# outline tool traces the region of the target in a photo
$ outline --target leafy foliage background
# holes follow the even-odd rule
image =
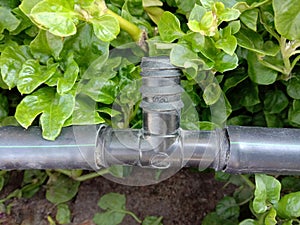
[[[300,127],[300,82],[298,61],[300,57],[300,5],[297,0],[237,0],[225,1],[203,0],[181,1],[175,0],[35,0],[0,0],[0,122],[1,126],[13,125],[27,127],[39,124],[43,130],[43,137],[49,140],[55,140],[64,126],[106,123],[111,124],[112,117],[118,120],[120,114],[125,115],[125,120],[118,124],[121,128],[130,126],[137,127],[141,124],[141,115],[137,104],[139,100],[138,85],[132,86],[132,81],[139,79],[139,63],[142,56],[168,55],[174,65],[181,67],[183,72],[182,85],[192,100],[192,104],[198,111],[197,115],[192,115],[188,107],[182,111],[182,127],[188,129],[219,127],[227,125],[249,125],[275,127]],[[276,217],[283,224],[299,223],[297,210],[292,211],[293,203],[299,200],[298,192],[286,195],[280,199],[278,181],[268,176],[256,176],[256,189],[248,182],[247,188],[253,193],[241,202],[251,202],[251,208],[257,219],[244,220],[241,224],[276,224]],[[238,219],[237,207],[232,215],[222,219],[230,224]],[[220,205],[224,204],[239,205],[237,198],[225,200]],[[111,104],[116,101],[121,106],[119,111],[111,109]],[[272,193],[267,188],[271,181]],[[222,214],[218,208],[215,215]],[[51,175],[57,178],[63,175]],[[233,178],[227,177],[228,183]],[[110,53],[115,49],[115,54]]]

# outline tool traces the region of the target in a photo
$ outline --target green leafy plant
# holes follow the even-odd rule
[[[116,225],[121,223],[126,215],[130,215],[132,217],[139,223],[143,225],[162,225],[162,217],[148,216],[143,220],[143,221],[138,218],[133,212],[126,210],[125,206],[126,204],[126,196],[118,193],[109,193],[107,194],[102,196],[98,203],[98,205],[102,210],[106,210],[104,212],[95,214],[93,221],[97,224],[106,225]]]
[[[295,0],[249,0],[245,1],[235,0],[193,0],[189,1],[169,0],[55,0],[0,0],[0,126],[10,125],[27,127],[38,124],[43,129],[43,137],[49,140],[55,140],[64,126],[106,123],[120,128],[133,127],[140,127],[141,122],[139,87],[140,59],[144,56],[168,55],[172,63],[182,69],[181,84],[192,103],[182,110],[182,128],[187,129],[200,129],[221,127],[225,125],[249,125],[275,127],[300,127],[300,88],[299,65],[300,54],[299,3]],[[235,184],[237,188],[232,197],[227,196],[218,203],[216,210],[205,218],[206,224],[274,224],[278,223],[287,224],[299,223],[297,207],[299,180],[295,177],[281,177],[277,179],[264,175],[256,175],[254,184],[248,175],[225,175],[217,174],[217,179]],[[67,171],[63,170],[42,172],[32,171],[25,172],[23,186],[0,201],[4,208],[9,199],[17,197],[29,197],[38,191],[42,184],[47,186],[47,198],[59,207],[55,220],[60,223],[68,223],[70,216],[66,203],[75,196],[81,181],[103,174],[109,173],[119,177],[126,176],[126,169],[114,167],[106,169],[99,173],[86,174],[81,171]],[[2,188],[9,173],[4,172],[0,174],[0,189]],[[245,205],[249,208],[252,217],[241,216]],[[104,210],[111,211],[116,209],[104,206]],[[56,223],[50,216],[48,222]],[[112,109],[113,102],[117,106]],[[59,189],[58,184],[65,188]],[[190,108],[196,108],[196,113]]]
[[[244,176],[237,175],[219,174],[215,178],[237,185],[237,189],[232,197],[226,196],[216,205],[216,211],[208,214],[204,219],[203,224],[228,224],[251,225],[256,225],[297,224],[299,223],[298,216],[299,218],[299,208],[297,203],[299,200],[299,191],[293,192],[287,192],[287,188],[291,185],[299,182],[299,179],[294,177],[285,177],[280,181],[272,176],[261,174],[255,175],[255,185],[249,179]],[[241,208],[248,204],[249,206],[251,217],[255,216],[255,220],[251,218],[245,219],[239,222],[240,212]],[[281,181],[284,185],[282,187]]]

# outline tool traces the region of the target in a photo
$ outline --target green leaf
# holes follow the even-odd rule
[[[19,7],[25,14],[29,16],[30,13],[33,7],[38,3],[44,0],[22,0],[21,5],[20,3]]]
[[[240,225],[258,225],[260,224],[256,221],[252,219],[247,219],[243,220],[243,221],[238,224]]]
[[[213,11],[216,15],[218,17],[219,23],[225,21],[227,22],[238,19],[238,18],[240,15],[240,11],[236,9],[232,8],[225,8],[225,5],[221,2],[215,2],[213,6]]]
[[[15,30],[18,26],[19,26],[20,22],[11,12],[10,9],[3,7],[0,6],[0,35],[6,28],[6,30],[11,31]]]
[[[288,81],[287,90],[287,94],[294,99],[300,99],[300,78],[299,80],[296,76],[296,78],[293,78]]]
[[[291,125],[299,127],[300,125],[300,100],[294,100],[291,107],[289,108],[288,117],[289,122]]]
[[[219,171],[215,171],[215,175],[214,178],[218,181],[222,182],[226,182],[230,179],[231,175],[231,174],[225,172]]]
[[[143,1],[141,0],[128,0],[130,1],[125,1],[125,2],[122,9],[124,10],[122,11],[127,11],[130,15],[135,16],[141,16],[143,13],[144,12],[143,7]]]
[[[0,57],[1,73],[3,81],[8,85],[9,89],[10,89],[16,86],[18,79],[19,73],[21,69],[23,64],[26,60],[31,58],[31,56],[29,52],[29,48],[26,46],[18,46],[14,47],[12,46],[8,46],[2,52]]]
[[[24,62],[20,71],[17,83],[17,87],[21,94],[28,94],[32,92],[39,86],[49,79],[56,71],[58,64],[52,64],[50,67],[42,66],[36,60],[32,59],[28,59],[28,60]]]
[[[104,15],[98,18],[95,18],[90,21],[93,25],[94,32],[97,37],[101,40],[107,42],[109,42],[116,38],[120,31],[120,28],[119,23],[117,20],[117,19],[110,15]]]
[[[228,219],[224,219],[220,218],[220,217],[216,212],[212,212],[212,213],[207,214],[203,220],[202,223],[202,225],[228,225],[237,224],[237,221],[230,220]]]
[[[163,225],[162,221],[163,217],[149,216],[148,216],[143,220],[142,225]]]
[[[82,125],[95,124],[104,123],[105,121],[102,117],[101,118],[95,108],[97,103],[90,98],[86,96],[82,95],[77,95],[79,96],[76,96],[75,106],[72,115],[64,124],[64,126],[75,125]]]
[[[202,222],[202,225],[217,225],[221,224],[222,221],[221,220],[218,214],[214,212],[207,214],[204,218]]]
[[[92,5],[95,1],[96,0],[75,0],[75,4],[78,4],[83,7],[87,7]]]
[[[278,202],[280,198],[280,194],[281,186],[280,182],[275,178],[274,177],[262,174],[256,174],[255,177],[256,188],[254,194],[253,206],[253,210],[257,213],[262,213],[266,212],[269,203],[270,204],[277,205]]]
[[[26,170],[25,172],[24,170],[23,185],[24,185],[21,190],[22,190],[22,197],[29,198],[30,198],[39,191],[41,187],[47,178],[48,177],[46,173],[44,171],[36,170]]]
[[[74,61],[73,56],[71,53],[66,60],[64,67],[64,71],[63,76],[58,78],[57,87],[57,92],[62,95],[62,94],[66,93],[72,89],[75,84],[75,83],[77,80],[78,75],[79,71],[79,67],[75,60]]]
[[[205,45],[205,37],[199,33],[191,32],[187,34],[182,38],[185,40],[190,44],[194,52],[201,52]]]
[[[300,6],[298,1],[296,0],[287,0],[283,2],[284,1],[278,0],[273,0],[273,7],[275,16],[274,18],[275,26],[278,32],[284,37],[290,40],[299,40],[300,38]]]
[[[155,24],[158,24],[160,20],[162,15],[165,11],[162,8],[154,6],[149,6],[151,7],[144,7],[144,9],[147,13],[147,14]],[[146,1],[147,3],[148,3],[148,1]],[[151,2],[149,2],[149,3],[151,4]]]
[[[180,12],[184,14],[186,14],[190,13],[195,4],[195,3],[199,3],[200,2],[196,0],[184,1],[174,0],[176,1],[176,5],[178,8],[178,12]]]
[[[98,203],[98,205],[101,209],[108,210],[120,210],[125,209],[126,199],[125,195],[119,194],[120,193],[115,193],[111,192],[113,193],[109,193],[102,196]]]
[[[183,36],[184,34],[181,30],[180,26],[180,22],[176,16],[170,12],[165,12],[162,16],[158,24],[158,29],[160,36],[163,41],[172,42],[177,39]]]
[[[35,38],[30,44],[30,48],[31,52],[35,58],[41,60],[39,61],[45,62],[52,56],[56,59],[58,59],[61,51],[63,47],[63,39],[48,32],[43,30],[40,30],[38,34]]]
[[[0,88],[4,89],[8,89],[8,87],[4,81],[3,80],[1,74],[1,68],[0,71]]]
[[[9,108],[8,100],[6,96],[0,93],[0,121],[4,118],[8,116]]]
[[[93,219],[94,222],[98,225],[116,225],[120,224],[123,220],[126,214],[122,212],[111,211],[107,211],[103,213],[96,213]]]
[[[106,54],[108,50],[109,42],[104,42],[97,38],[94,33],[92,26],[83,22],[82,24],[78,25],[78,30],[76,34],[70,37],[67,37],[64,42],[64,48],[61,55],[67,58],[70,53],[74,55],[74,59],[79,66],[83,75],[85,71],[90,65],[96,61],[100,63],[102,59],[101,56]],[[84,77],[85,79],[85,74]]]
[[[201,20],[198,25],[200,27],[194,32],[199,32],[203,35],[208,36],[213,36],[217,33],[218,29],[217,25],[217,21],[212,11],[209,11],[205,13],[201,19]]]
[[[266,216],[264,222],[265,225],[276,225],[277,223],[276,217],[277,213],[277,211],[272,207]]]
[[[59,204],[57,207],[56,220],[57,220],[59,224],[67,224],[71,222],[71,212],[67,204]]]
[[[15,116],[18,121],[22,126],[26,128],[30,126],[35,118],[42,113],[40,120],[43,131],[43,137],[50,140],[54,140],[59,134],[64,123],[71,115],[73,111],[75,102],[74,96],[70,94],[58,95],[60,94],[55,93],[55,89],[47,87],[44,87],[29,95],[22,99],[16,110]]]
[[[227,125],[231,125],[246,126],[250,124],[252,120],[252,117],[244,115],[240,115],[238,116],[232,117],[228,119],[227,124]]]
[[[228,27],[230,28],[230,32],[231,34],[235,34],[240,30],[241,26],[241,25],[240,21],[232,21],[228,23]]]
[[[253,9],[244,11],[241,15],[240,18],[240,19],[248,28],[256,32],[257,30],[257,26],[258,14],[259,10],[256,8]]]
[[[203,94],[203,98],[205,102],[207,105],[211,105],[217,102],[221,95],[222,91],[218,83],[212,83],[205,87]]]
[[[225,122],[232,111],[231,105],[228,100],[224,94],[222,94],[218,101],[214,104],[210,106],[211,116],[211,121],[219,126],[222,126],[224,122]]]
[[[4,120],[3,118],[0,124],[0,126],[20,126],[20,125],[17,121],[14,116],[7,116],[9,117],[5,117]]]
[[[265,111],[264,110],[265,119],[267,127],[284,127],[284,124],[280,115],[276,114],[272,114]]]
[[[240,73],[234,74],[234,76],[227,78],[224,83],[223,90],[225,92],[231,88],[235,87],[236,86],[240,83],[244,81],[248,77],[246,73],[242,72],[244,73]]]
[[[283,196],[280,200],[278,204],[278,214],[280,217],[289,219],[296,218],[300,216],[300,192],[292,192],[294,193],[287,194]]]
[[[225,196],[223,199],[218,202],[216,208],[216,212],[221,218],[226,219],[230,219],[235,218],[236,220],[239,216],[240,210],[239,206],[236,202],[234,198],[229,196]]]
[[[282,225],[293,225],[293,220],[289,220],[284,222],[283,221]]]
[[[234,36],[237,38],[237,42],[239,46],[260,54],[265,55],[275,56],[279,51],[279,45],[275,44],[271,41],[267,41],[266,43],[263,42],[263,38],[257,33],[249,29],[241,28],[240,31]]]
[[[130,166],[116,165],[114,165],[108,168],[109,172],[109,173],[115,177],[122,178],[126,177],[128,173],[130,170]]]
[[[292,176],[286,176],[282,178],[281,183],[283,191],[293,192],[300,191],[300,179],[298,177]]]
[[[26,32],[27,30],[25,29],[32,29],[34,27],[33,24],[28,16],[23,13],[20,8],[14,8],[12,11],[16,16],[20,22],[19,26],[17,28],[10,32],[11,35],[20,35],[21,32],[24,31]]]
[[[143,3],[143,7],[147,7],[158,6],[163,6],[163,2],[159,0],[143,0],[142,3]]]
[[[44,178],[48,176],[47,175],[44,171],[38,170],[25,170],[24,173],[23,180],[23,184],[27,184],[39,181],[40,180],[42,181],[46,179]]]
[[[194,60],[190,60],[190,65],[191,63],[196,64],[194,63],[200,64],[200,63],[197,62],[202,62],[201,64],[204,65],[203,69],[210,69],[213,65],[214,69],[220,72],[224,72],[236,68],[238,64],[238,58],[236,54],[231,55],[227,54],[219,49],[216,48],[216,44],[212,38],[208,37],[203,38],[199,38],[199,35],[193,35],[186,38],[190,41],[192,42],[193,51],[198,51],[202,53],[205,57],[202,56],[201,58],[197,57],[194,57]],[[178,49],[176,57],[179,59],[176,61],[180,61],[180,49]],[[228,32],[231,29],[227,29]],[[172,50],[171,52],[171,58],[172,56]],[[183,64],[184,60],[181,64]]]
[[[77,194],[80,183],[80,182],[74,180],[62,174],[52,174],[48,182],[47,187],[46,196],[47,200],[54,204],[58,204],[66,202],[70,200]]]
[[[282,112],[288,105],[289,103],[289,101],[284,92],[280,90],[273,90],[275,91],[270,91],[266,93],[264,100],[264,110],[268,112],[273,114]]]
[[[214,58],[215,63],[214,68],[218,71],[222,73],[228,71],[235,69],[238,65],[238,58],[236,54],[231,55],[227,54],[224,52],[219,52]]]
[[[227,94],[234,110],[240,109],[242,106],[247,107],[255,106],[256,105],[260,103],[260,101],[258,87],[255,83],[252,82],[248,79],[244,81],[239,85],[235,88],[230,90]]]
[[[216,124],[212,122],[206,121],[200,121],[197,123],[200,130],[213,130],[218,129],[221,127]]]
[[[117,94],[117,90],[118,88],[117,83],[112,80],[107,80],[104,78],[94,78],[96,79],[91,79],[87,84],[82,87],[81,91],[85,94],[92,98],[93,100],[106,104],[110,104],[114,102],[116,98]]]
[[[233,55],[237,46],[237,42],[236,38],[232,35],[227,35],[227,36],[220,38],[222,39],[217,40],[215,44],[216,48],[221,49],[226,53],[230,55]]]
[[[276,81],[278,74],[278,72],[271,69],[265,66],[260,63],[256,54],[252,52],[248,52],[247,58],[248,66],[248,74],[251,80],[256,83],[259,84],[264,85],[268,85],[273,83]]]
[[[112,109],[108,107],[102,107],[97,110],[97,111],[101,113],[104,113],[112,117],[114,117],[120,114],[120,112],[116,110]]]
[[[195,5],[191,12],[189,16],[188,23],[189,24],[187,24],[190,29],[191,30],[195,32],[200,32],[200,29],[199,24],[201,20],[205,14],[207,12],[205,8],[197,4],[195,4]]]
[[[0,6],[1,6],[12,9],[16,8],[20,3],[19,0],[0,0]]]
[[[43,29],[49,30],[49,32],[55,35],[63,37],[72,35],[76,33],[76,15],[74,11],[74,0],[43,0],[35,5],[30,12],[30,16],[33,20],[37,26]]]
[[[176,66],[185,68],[187,73],[192,77],[194,78],[197,76],[198,70],[207,70],[211,68],[204,60],[198,57],[197,53],[193,52],[188,46],[179,44],[176,44],[172,49],[170,53],[170,60],[172,64]]]
[[[185,67],[187,61],[195,61],[198,57],[198,55],[189,48],[187,46],[178,44],[172,48],[170,55],[170,60],[173,65],[180,67]]]
[[[233,197],[234,197],[236,201],[240,206],[243,202],[244,203],[248,202],[253,199],[253,188],[246,184],[244,184],[244,185],[237,189],[236,190],[234,193]]]
[[[215,0],[200,0],[201,5],[207,9],[208,10],[210,10],[215,2]]]
[[[4,186],[5,186],[5,179],[3,175],[1,176],[0,177],[0,191],[2,191]],[[2,207],[1,205],[0,207]],[[1,209],[2,211],[2,208]]]

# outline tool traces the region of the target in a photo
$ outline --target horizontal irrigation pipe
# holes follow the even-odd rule
[[[121,131],[108,128],[101,128],[100,132],[90,132],[96,129],[92,126],[81,126],[75,128],[82,131],[87,137],[85,143],[79,144],[76,142],[73,127],[64,128],[59,138],[55,141],[48,141],[42,138],[40,127],[32,127],[26,130],[20,127],[4,127],[0,128],[0,169],[8,170],[17,169],[78,169],[97,170],[98,167],[114,165],[150,165],[154,154],[146,155],[153,150],[147,150],[135,149],[138,145],[132,146],[133,141],[146,141],[144,140],[139,140],[141,130],[129,130]],[[181,159],[182,166],[193,166],[203,170],[207,167],[232,173],[261,173],[284,174],[300,174],[300,129],[231,126],[221,130],[209,131],[181,131],[179,140],[172,144],[172,149],[182,148],[182,152],[190,157]],[[180,159],[167,158],[163,158],[164,163],[172,164]],[[144,152],[145,158],[141,157],[141,152]],[[131,139],[127,139],[130,132]],[[137,140],[132,140],[133,136]],[[152,164],[156,169],[155,164]]]
[[[180,98],[182,90],[179,83],[180,70],[169,63],[169,59],[164,57],[144,58],[141,65],[143,81],[141,91],[143,98],[141,105],[143,112],[143,129],[130,129],[117,130],[104,126],[76,126],[63,128],[60,136],[54,141],[43,140],[40,127],[32,127],[25,129],[18,127],[0,127],[0,169],[8,170],[17,169],[78,169],[97,170],[102,167],[107,168],[113,165],[130,165],[142,168],[166,169],[174,167],[180,168],[186,166],[192,166],[204,169],[209,167],[219,171],[234,173],[261,173],[284,174],[300,174],[300,129],[251,127],[231,126],[211,131],[192,131],[180,129],[180,111],[183,105]]]

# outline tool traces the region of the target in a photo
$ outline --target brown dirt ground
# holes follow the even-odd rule
[[[100,211],[97,203],[100,197],[106,193],[115,192],[125,194],[127,200],[126,205],[127,209],[133,212],[141,219],[149,215],[162,216],[164,225],[193,225],[200,224],[204,216],[215,208],[216,203],[225,196],[233,192],[234,187],[230,185],[224,188],[224,183],[215,181],[211,172],[195,172],[189,169],[183,169],[172,177],[158,184],[149,186],[139,187],[124,186],[110,181],[102,177],[97,178],[83,182],[80,187],[77,196],[69,203],[72,213],[72,221],[71,225],[94,225],[92,219],[95,213]],[[45,199],[45,188],[42,188],[35,196],[29,199],[15,199],[10,202],[13,206],[9,215],[5,214],[0,214],[0,224],[7,225],[48,225],[47,218],[48,215],[55,219],[56,207]],[[21,185],[22,173],[14,171],[9,182],[0,194],[0,199]],[[130,216],[126,216],[122,223],[124,225],[133,225],[138,224]]]

